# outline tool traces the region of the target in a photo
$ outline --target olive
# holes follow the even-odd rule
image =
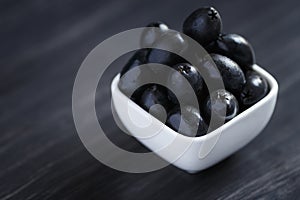
[[[184,33],[192,38],[202,45],[205,46],[214,41],[217,40],[220,33],[222,29],[222,23],[221,18],[218,12],[215,8],[211,7],[204,7],[198,9],[189,15],[186,19],[183,24],[183,33]]]
[[[208,127],[204,120],[200,114],[199,110],[191,106],[183,106],[182,110],[183,110],[184,114],[181,114],[180,106],[176,106],[168,113],[166,125],[167,125],[172,129],[177,132],[179,131],[180,134],[191,137],[196,136],[201,136],[206,134],[207,133],[207,129]],[[182,130],[179,130],[179,126],[181,122],[182,128]]]
[[[210,97],[207,98],[205,105],[205,109],[204,109],[206,117],[210,118],[212,113],[216,115],[218,119],[223,119],[226,121],[228,121],[232,119],[238,114],[239,110],[239,105],[237,100],[234,95],[227,91],[223,89],[220,89],[215,91],[210,94]]]
[[[265,97],[268,91],[268,84],[265,78],[264,78],[258,74],[250,71],[246,75],[246,83],[241,93],[240,98],[241,103],[245,106],[248,107],[256,103],[264,97]]]
[[[210,53],[214,53],[223,55],[231,59],[237,63],[244,71],[252,69],[253,63],[254,65],[256,61],[255,58],[255,54],[253,49],[250,43],[243,37],[237,34],[222,34],[217,40],[213,42],[205,48]]]
[[[230,59],[224,56],[217,54],[211,54],[211,56],[217,67],[222,77],[224,83],[225,89],[234,94],[235,95],[239,95],[242,90],[246,82],[246,80],[243,72],[237,63]]]

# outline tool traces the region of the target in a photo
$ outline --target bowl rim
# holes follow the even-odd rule
[[[168,130],[171,133],[175,135],[173,136],[178,136],[178,135],[184,139],[196,141],[204,141],[216,136],[219,134],[219,131],[223,131],[244,118],[249,114],[253,112],[263,105],[271,99],[273,98],[277,98],[278,90],[279,87],[277,82],[273,76],[265,70],[255,63],[253,66],[253,71],[257,72],[267,80],[270,89],[267,95],[256,103],[242,112],[232,119],[213,131],[203,136],[191,137],[183,135],[175,131],[169,127],[167,125],[163,124]],[[128,99],[136,106],[142,110],[145,114],[145,115],[149,115],[150,117],[156,119],[159,123],[163,123],[150,114],[143,109],[133,101],[129,98],[119,89],[118,84],[120,76],[119,72],[113,79],[112,83],[111,84],[112,89],[114,89],[113,91],[118,91],[116,92],[120,93]]]

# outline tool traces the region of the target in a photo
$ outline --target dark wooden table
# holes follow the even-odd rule
[[[161,1],[145,0],[111,1],[107,0],[79,1],[68,0],[62,1],[30,0],[26,1],[4,0],[0,2],[0,64],[0,111],[0,199],[251,199],[255,198],[278,199],[295,199],[300,196],[300,132],[299,113],[300,55],[300,2],[296,0],[253,1],[243,0],[221,1],[169,0]],[[76,132],[72,116],[71,103],[72,88],[75,77],[81,63],[90,50],[106,38],[121,31],[145,25],[151,21],[161,20],[167,22],[171,28],[179,30],[183,20],[192,10],[205,5],[213,5],[222,13],[224,24],[224,32],[241,34],[246,36],[255,48],[258,62],[278,79],[280,86],[279,99],[273,118],[264,131],[251,143],[228,159],[213,167],[195,175],[190,175],[172,166],[167,167],[159,171],[143,174],[130,174],[116,171],[105,166],[93,158],[83,146]],[[142,148],[134,139],[120,136],[122,134],[113,121],[110,109],[110,95],[109,86],[111,78],[121,69],[122,65],[115,65],[106,72],[105,77],[101,80],[97,97],[97,109],[99,113],[99,121],[104,124],[104,129],[112,141],[124,148],[138,151]]]

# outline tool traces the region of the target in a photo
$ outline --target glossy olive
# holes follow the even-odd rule
[[[219,90],[212,92],[206,101],[204,110],[205,114],[206,117],[210,118],[212,113],[218,117],[220,119],[224,119],[225,121],[229,121],[237,115],[239,111],[239,105],[237,100],[234,95],[227,91],[223,89],[219,89]]]
[[[149,50],[149,52],[147,56],[147,63],[158,63],[170,66],[183,62],[186,62],[186,60],[178,55],[171,52],[172,51],[176,51],[180,50],[181,51],[185,51],[188,47],[188,42],[183,39],[179,33],[173,32],[169,32],[165,34],[154,43],[153,46],[154,48]],[[169,51],[161,50],[163,49],[167,49]]]
[[[142,108],[149,112],[155,117],[160,120],[164,123],[166,119],[166,115],[167,113],[173,105],[172,104],[169,100],[168,97],[167,90],[168,89],[163,86],[156,84],[148,84],[144,90],[142,94],[138,103]],[[156,105],[161,105],[159,106]]]
[[[191,14],[187,17],[183,24],[183,33],[184,33],[192,38],[198,42],[202,45],[207,45],[217,39],[222,29],[222,23],[221,18],[217,10],[212,7],[206,7],[198,9]]]
[[[166,125],[167,125],[175,131],[180,133],[183,135],[191,137],[196,136],[201,136],[206,134],[207,132],[207,125],[197,109],[191,106],[183,106],[182,110],[186,114],[181,114],[181,112],[180,107],[177,106],[172,109],[168,114]],[[181,121],[182,125],[182,128],[179,132],[179,127]]]
[[[222,77],[224,83],[225,89],[232,93],[236,95],[240,94],[246,82],[246,80],[243,72],[237,63],[226,57],[218,54],[211,54],[211,57],[215,63]]]
[[[191,99],[190,96],[189,86],[191,86],[194,91],[192,91],[198,98],[202,93],[204,89],[204,82],[202,77],[195,67],[188,63],[179,63],[172,67],[175,71],[171,72],[168,76],[167,84],[173,87],[177,91],[177,95],[179,95],[184,98],[185,97],[187,98],[187,102]],[[174,97],[172,94],[169,95],[171,98]],[[176,99],[172,99],[174,103],[174,101]],[[189,85],[185,84],[188,82]]]
[[[267,81],[263,77],[258,74],[254,72],[248,72],[246,75],[246,83],[244,87],[240,96],[240,100],[243,105],[247,107],[248,107],[256,103],[264,97],[265,97],[268,91],[268,85]]]
[[[242,69],[247,70],[251,69],[253,64],[256,62],[255,55],[254,51],[250,43],[243,37],[237,34],[222,34],[218,39],[206,47],[206,50],[211,53],[215,53],[223,55],[230,58],[231,59],[237,63]]]

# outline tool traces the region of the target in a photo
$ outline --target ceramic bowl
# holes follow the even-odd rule
[[[180,134],[174,131],[145,111],[132,101],[119,90],[118,86],[119,78],[119,74],[114,78],[111,85],[112,99],[112,104],[119,120],[128,132],[152,151],[156,153],[161,157],[177,167],[190,173],[194,173],[205,169],[221,161],[229,156],[243,147],[256,137],[264,128],[268,123],[274,111],[278,93],[278,85],[275,79],[266,71],[257,65],[255,65],[254,70],[264,77],[268,82],[270,90],[268,94],[261,100],[243,112],[238,115],[233,119],[214,131],[204,136],[196,137],[188,137]],[[172,151],[162,153],[158,150],[168,145],[176,137],[181,144],[189,143],[191,144],[176,160],[171,159]],[[138,137],[141,133],[141,125],[145,127],[151,122],[156,127],[163,127],[158,134],[155,134],[150,137]],[[152,126],[149,128],[145,129],[146,134],[151,134],[153,130]],[[140,127],[132,126],[134,120]],[[130,114],[128,116],[128,106]]]

